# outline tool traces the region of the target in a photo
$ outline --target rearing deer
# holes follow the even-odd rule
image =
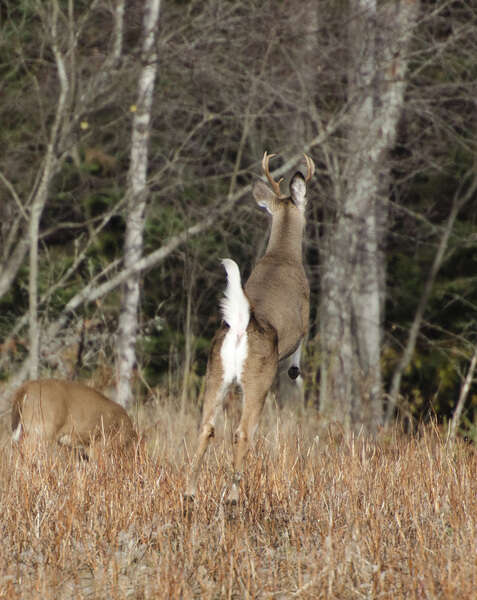
[[[192,501],[196,492],[198,473],[210,438],[214,436],[215,422],[230,384],[236,383],[241,387],[243,395],[242,415],[234,437],[234,474],[228,502],[235,505],[238,501],[240,481],[242,477],[243,461],[257,427],[266,396],[276,376],[279,361],[287,361],[291,365],[288,372],[292,380],[298,376],[301,345],[308,328],[309,312],[309,287],[302,262],[302,241],[305,222],[306,184],[310,181],[315,169],[312,159],[305,155],[307,170],[306,178],[298,171],[291,180],[289,196],[282,194],[280,187],[282,180],[275,181],[269,171],[269,160],[275,155],[264,153],[262,167],[271,187],[260,181],[255,184],[253,194],[259,206],[266,208],[272,217],[272,228],[265,255],[258,261],[243,290],[238,265],[231,259],[222,260],[227,273],[227,286],[221,306],[224,323],[217,332],[212,343],[207,368],[203,412],[197,449],[190,467],[185,498]]]

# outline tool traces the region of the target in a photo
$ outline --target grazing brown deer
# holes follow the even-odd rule
[[[293,379],[298,378],[301,344],[307,332],[309,316],[309,287],[302,262],[302,240],[305,223],[306,187],[314,172],[314,162],[305,154],[307,169],[306,178],[298,171],[291,180],[289,197],[281,193],[280,184],[282,180],[275,181],[269,171],[270,154],[265,153],[261,164],[271,188],[261,181],[255,184],[253,194],[259,206],[266,208],[272,217],[272,228],[265,255],[258,261],[243,290],[238,265],[231,259],[222,260],[227,274],[227,286],[221,306],[224,323],[217,332],[212,343],[207,369],[203,411],[197,449],[190,466],[185,496],[187,502],[192,501],[196,493],[198,474],[210,438],[214,436],[215,422],[228,389],[234,382],[240,386],[243,396],[242,416],[234,437],[234,475],[228,498],[228,503],[237,504],[239,496],[239,484],[242,477],[243,461],[256,429],[266,396],[276,376],[279,361],[288,361],[288,374]]]
[[[25,436],[79,449],[83,456],[87,456],[86,450],[94,439],[113,437],[123,444],[129,444],[137,439],[136,433],[130,418],[123,407],[109,399],[94,389],[80,383],[53,379],[46,379],[26,382],[12,395],[12,437],[14,441],[19,441]]]

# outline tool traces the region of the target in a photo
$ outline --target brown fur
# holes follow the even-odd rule
[[[95,439],[116,435],[126,444],[136,440],[136,434],[130,418],[124,408],[97,391],[80,383],[53,379],[46,379],[26,382],[12,396],[12,429],[14,433],[21,423],[21,437],[34,435],[45,441],[58,443],[69,446],[87,447]]]
[[[253,313],[259,323],[268,323],[277,331],[279,360],[283,360],[295,351],[308,330],[309,310],[309,286],[301,260],[301,233],[299,237],[300,250],[295,259],[285,258],[278,252],[271,250],[257,263],[245,286],[245,291],[250,301]]]

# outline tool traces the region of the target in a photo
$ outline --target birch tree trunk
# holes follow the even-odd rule
[[[380,246],[387,224],[386,203],[379,201],[383,179],[387,180],[386,153],[393,146],[403,103],[409,41],[416,15],[417,1],[407,0],[390,4],[378,13],[376,0],[360,0],[354,4],[357,13],[351,15],[348,33],[350,64],[348,83],[348,100],[351,105],[347,139],[347,156],[343,169],[343,185],[335,188],[337,211],[335,224],[329,226],[323,248],[322,293],[320,320],[323,359],[321,369],[320,410],[327,420],[340,422],[348,429],[364,429],[373,433],[381,423],[383,415],[380,357],[384,290],[384,259]]]
[[[130,268],[141,259],[143,251],[143,242],[146,200],[148,191],[147,186],[148,144],[150,133],[151,110],[157,66],[156,42],[160,8],[160,0],[148,0],[145,4],[143,24],[142,67],[138,84],[138,96],[133,120],[131,148],[127,195],[128,200],[124,258],[125,269]],[[134,274],[126,282],[123,289],[119,324],[117,365],[118,371],[117,400],[123,407],[130,407],[133,400],[131,388],[131,380],[136,359],[136,346],[140,289],[140,274]]]

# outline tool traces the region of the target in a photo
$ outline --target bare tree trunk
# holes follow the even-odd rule
[[[39,203],[34,203],[32,207],[29,226],[30,251],[29,262],[29,373],[31,379],[37,379],[38,375],[39,359],[39,335],[38,312],[37,308],[38,302],[38,233],[41,214],[41,207]]]
[[[8,218],[9,232],[7,242],[5,245],[2,259],[0,263],[0,299],[6,294],[15,278],[29,248],[28,238],[25,236],[15,246],[15,240],[19,234],[29,222],[29,217],[25,208],[12,183],[5,177],[3,173],[0,173],[0,179],[10,193],[18,209],[19,214],[13,222]]]
[[[49,186],[58,163],[55,149],[63,122],[67,112],[67,97],[69,89],[69,85],[63,56],[58,43],[58,34],[57,30],[58,24],[59,8],[57,0],[55,0],[52,5],[50,30],[52,39],[52,48],[57,68],[57,72],[60,84],[60,95],[54,121],[51,130],[43,167],[38,186],[34,194],[30,212],[29,231],[30,254],[29,265],[29,376],[33,379],[38,378],[40,338],[40,327],[38,321],[38,245],[40,221],[48,196]]]
[[[474,378],[474,374],[477,366],[477,346],[475,346],[467,374],[462,385],[455,411],[449,426],[448,439],[448,443],[453,444],[460,421],[465,402]]]
[[[349,32],[350,67],[348,93],[351,106],[348,133],[348,153],[343,171],[344,187],[337,186],[335,192],[337,207],[336,223],[329,228],[323,250],[322,293],[320,320],[323,355],[321,370],[320,409],[327,420],[341,422],[347,428],[364,428],[373,433],[381,423],[383,415],[380,360],[383,296],[383,253],[378,249],[383,233],[379,228],[387,225],[386,210],[378,201],[383,173],[386,174],[386,157],[395,140],[396,130],[403,102],[408,43],[416,15],[416,2],[401,2],[385,8],[378,14],[376,0],[360,0],[354,4],[357,12],[351,16]]]
[[[184,358],[183,371],[182,386],[180,406],[180,410],[181,416],[185,414],[187,400],[189,393],[189,389],[190,373],[192,361],[192,341],[193,337],[191,321],[192,313],[192,299],[194,284],[194,264],[192,264],[192,268],[188,269],[187,278],[188,278],[186,308],[186,314],[184,326],[184,335],[185,339]]]
[[[29,239],[30,243],[29,264],[29,375],[32,380],[38,378],[39,360],[40,334],[38,319],[38,245],[40,218],[46,201],[51,169],[50,161],[46,160],[45,171],[38,192],[31,208],[29,227]]]
[[[319,4],[314,0],[302,0],[300,7],[303,17],[295,21],[295,31],[296,39],[293,45],[293,58],[288,54],[290,64],[299,80],[301,90],[301,106],[299,105],[289,120],[284,121],[283,125],[286,131],[287,137],[291,152],[302,151],[305,140],[310,138],[311,127],[310,120],[305,114],[309,112],[308,106],[319,81],[316,65],[319,60],[319,45],[318,41],[319,21]]]
[[[117,65],[122,57],[123,41],[124,20],[125,6],[125,0],[116,0],[116,5],[114,11],[114,21],[113,44],[113,48],[111,56],[112,64]]]
[[[138,98],[133,120],[132,141],[127,195],[128,199],[127,220],[124,255],[124,263],[127,270],[142,258],[146,199],[148,191],[147,186],[148,144],[150,132],[151,111],[157,67],[156,43],[160,6],[160,0],[148,0],[145,5],[143,24],[142,68],[138,84]],[[131,379],[136,359],[136,345],[140,288],[139,274],[135,274],[126,281],[123,290],[121,311],[119,321],[118,348],[118,376],[117,399],[121,405],[128,407],[132,404]]]

